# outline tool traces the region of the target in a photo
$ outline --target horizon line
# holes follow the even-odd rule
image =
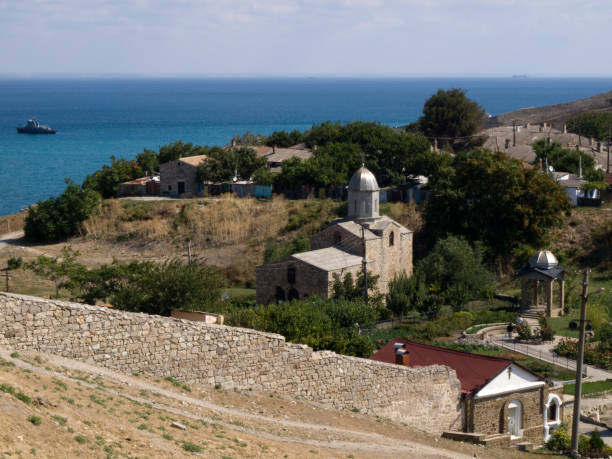
[[[378,74],[364,73],[344,74],[340,73],[312,74],[290,74],[250,73],[145,73],[127,72],[123,73],[113,72],[104,73],[94,72],[37,72],[33,73],[20,72],[16,73],[0,73],[0,79],[38,79],[42,78],[73,79],[78,78],[89,79],[93,78],[108,79],[130,78],[141,79],[184,79],[249,78],[256,79],[260,78],[317,79],[334,78],[353,79],[416,79],[429,78],[433,79],[450,78],[491,78],[524,80],[533,79],[557,79],[574,78],[597,79],[612,79],[612,75],[555,74],[417,74]]]

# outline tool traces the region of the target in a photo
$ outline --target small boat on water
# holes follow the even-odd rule
[[[58,131],[54,129],[47,125],[41,125],[34,119],[30,119],[25,126],[21,126],[17,128],[18,133],[35,134],[54,134]]]

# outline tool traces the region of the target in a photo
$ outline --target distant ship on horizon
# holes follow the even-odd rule
[[[30,119],[25,126],[17,127],[17,133],[36,134],[54,134],[58,131],[54,129],[47,125],[40,125],[36,119]]]

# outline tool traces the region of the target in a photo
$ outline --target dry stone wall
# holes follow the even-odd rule
[[[17,349],[31,349],[85,361],[123,372],[175,377],[185,382],[211,385],[219,383],[228,389],[232,387],[282,393],[341,409],[357,408],[362,412],[391,418],[421,429],[437,432],[460,427],[460,384],[454,371],[446,367],[432,366],[415,369],[336,354],[332,352],[315,352],[307,346],[287,343],[283,336],[227,326],[111,310],[106,308],[18,295],[0,293],[0,344]]]

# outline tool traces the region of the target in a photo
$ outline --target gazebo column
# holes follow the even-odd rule
[[[546,297],[547,302],[546,303],[546,313],[547,317],[552,317],[553,295],[554,280],[551,280],[547,282]]]
[[[539,296],[539,281],[535,280],[534,279],[532,283],[533,287],[533,300],[532,304],[537,307],[538,306]]]

